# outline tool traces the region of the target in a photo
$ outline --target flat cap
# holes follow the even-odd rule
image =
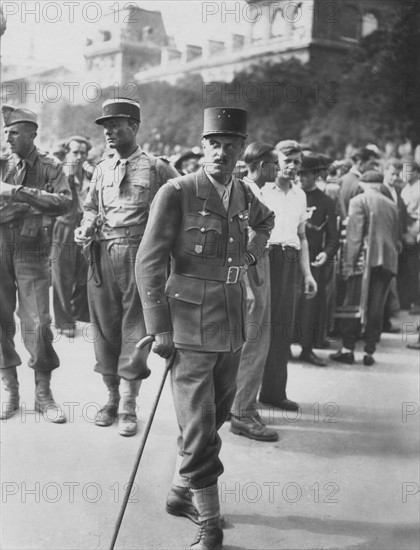
[[[38,120],[37,113],[29,109],[21,107],[16,107],[7,104],[3,104],[1,108],[3,118],[4,122],[4,126],[7,127],[17,123],[24,122],[28,122],[34,124],[38,127]]]
[[[95,120],[95,124],[101,125],[103,122],[112,118],[120,118],[131,119],[140,122],[140,105],[138,101],[126,98],[117,98],[106,100],[102,105],[102,116]]]
[[[374,170],[369,170],[362,174],[360,178],[360,182],[363,183],[382,184],[384,179],[384,175],[379,172]]]
[[[232,135],[244,138],[244,140],[247,136],[247,111],[243,109],[223,107],[213,107],[204,110],[204,120],[202,137],[205,137],[209,135]]]
[[[288,155],[297,153],[301,153],[302,151],[301,145],[296,141],[294,140],[285,140],[278,142],[275,148],[282,153],[287,156]]]

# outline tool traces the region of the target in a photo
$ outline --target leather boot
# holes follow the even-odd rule
[[[220,508],[217,483],[216,485],[197,490],[192,488],[193,502],[199,514],[200,525],[195,538],[190,547],[197,550],[218,550],[222,549],[223,541],[223,532],[220,517]]]
[[[120,377],[115,375],[103,375],[103,380],[108,390],[108,401],[98,412],[95,418],[95,425],[103,427],[112,425],[118,416],[118,407],[120,399],[119,389],[120,381]]]
[[[16,367],[10,367],[1,370],[1,377],[6,399],[1,403],[0,417],[1,421],[7,419],[13,416],[19,409],[19,386]]]
[[[137,432],[138,421],[136,413],[137,409],[136,401],[141,383],[141,380],[128,380],[121,378],[120,387],[120,391],[121,399],[118,410],[119,417],[118,428],[119,434],[123,436],[134,436]]]
[[[35,410],[43,414],[44,418],[50,422],[55,423],[66,423],[66,418],[60,406],[55,402],[50,388],[51,372],[41,372],[35,371]]]
[[[189,518],[192,521],[197,524],[201,524],[197,510],[193,504],[192,500],[192,496],[189,488],[172,485],[167,496],[166,503],[166,512],[171,515],[185,517]]]

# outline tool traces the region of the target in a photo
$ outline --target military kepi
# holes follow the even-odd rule
[[[211,135],[232,135],[244,138],[244,140],[247,136],[247,111],[236,108],[215,107],[213,108],[208,108],[204,110],[204,123],[202,136],[205,137]]]
[[[22,107],[16,107],[7,104],[3,104],[1,108],[3,118],[4,122],[4,126],[7,127],[17,123],[24,122],[28,122],[34,124],[38,128],[38,118],[36,112]]]
[[[102,106],[102,116],[94,121],[100,126],[103,122],[112,118],[122,118],[131,119],[140,122],[140,106],[138,101],[126,98],[117,98],[113,99],[110,99],[104,102]]]

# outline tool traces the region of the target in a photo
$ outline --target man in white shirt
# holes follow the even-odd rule
[[[265,366],[259,400],[262,404],[266,404],[286,410],[298,411],[298,404],[288,399],[286,394],[287,374],[287,366],[291,352],[290,345],[296,338],[295,314],[300,288],[299,265],[304,281],[304,292],[308,299],[314,297],[317,291],[317,285],[311,273],[309,259],[308,245],[305,232],[306,208],[306,194],[295,184],[302,161],[301,147],[295,140],[284,140],[275,146],[278,152],[280,169],[274,182],[266,184],[261,191],[266,205],[275,212],[275,225],[268,242],[269,246],[271,296],[271,339],[269,351]]]
[[[231,432],[253,439],[261,441],[278,441],[278,434],[275,430],[267,428],[260,418],[257,409],[257,396],[261,383],[265,364],[270,344],[270,267],[267,247],[257,264],[249,266],[245,280],[247,295],[247,308],[246,341],[242,349],[237,379],[237,389],[234,402],[231,409]],[[247,146],[244,154],[244,158],[248,173],[243,179],[244,183],[248,186],[259,200],[263,202],[261,189],[266,182],[275,180],[279,168],[277,152],[272,145],[262,142],[254,142]]]

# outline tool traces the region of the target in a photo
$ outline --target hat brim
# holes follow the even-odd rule
[[[95,120],[95,124],[101,125],[104,121],[116,118],[121,118],[126,119],[133,120],[139,123],[140,123],[140,119],[135,118],[129,115],[120,114],[118,115],[109,115],[101,117]]]
[[[239,137],[246,139],[249,135],[238,132],[234,132],[225,130],[222,131],[213,131],[202,133],[202,138],[207,137],[213,135],[225,135]]]
[[[7,124],[5,122],[4,125],[5,129],[7,127],[12,126],[19,123],[28,123],[33,124],[37,128],[39,127],[38,123],[32,120],[26,119],[20,119],[22,120],[17,120]]]

